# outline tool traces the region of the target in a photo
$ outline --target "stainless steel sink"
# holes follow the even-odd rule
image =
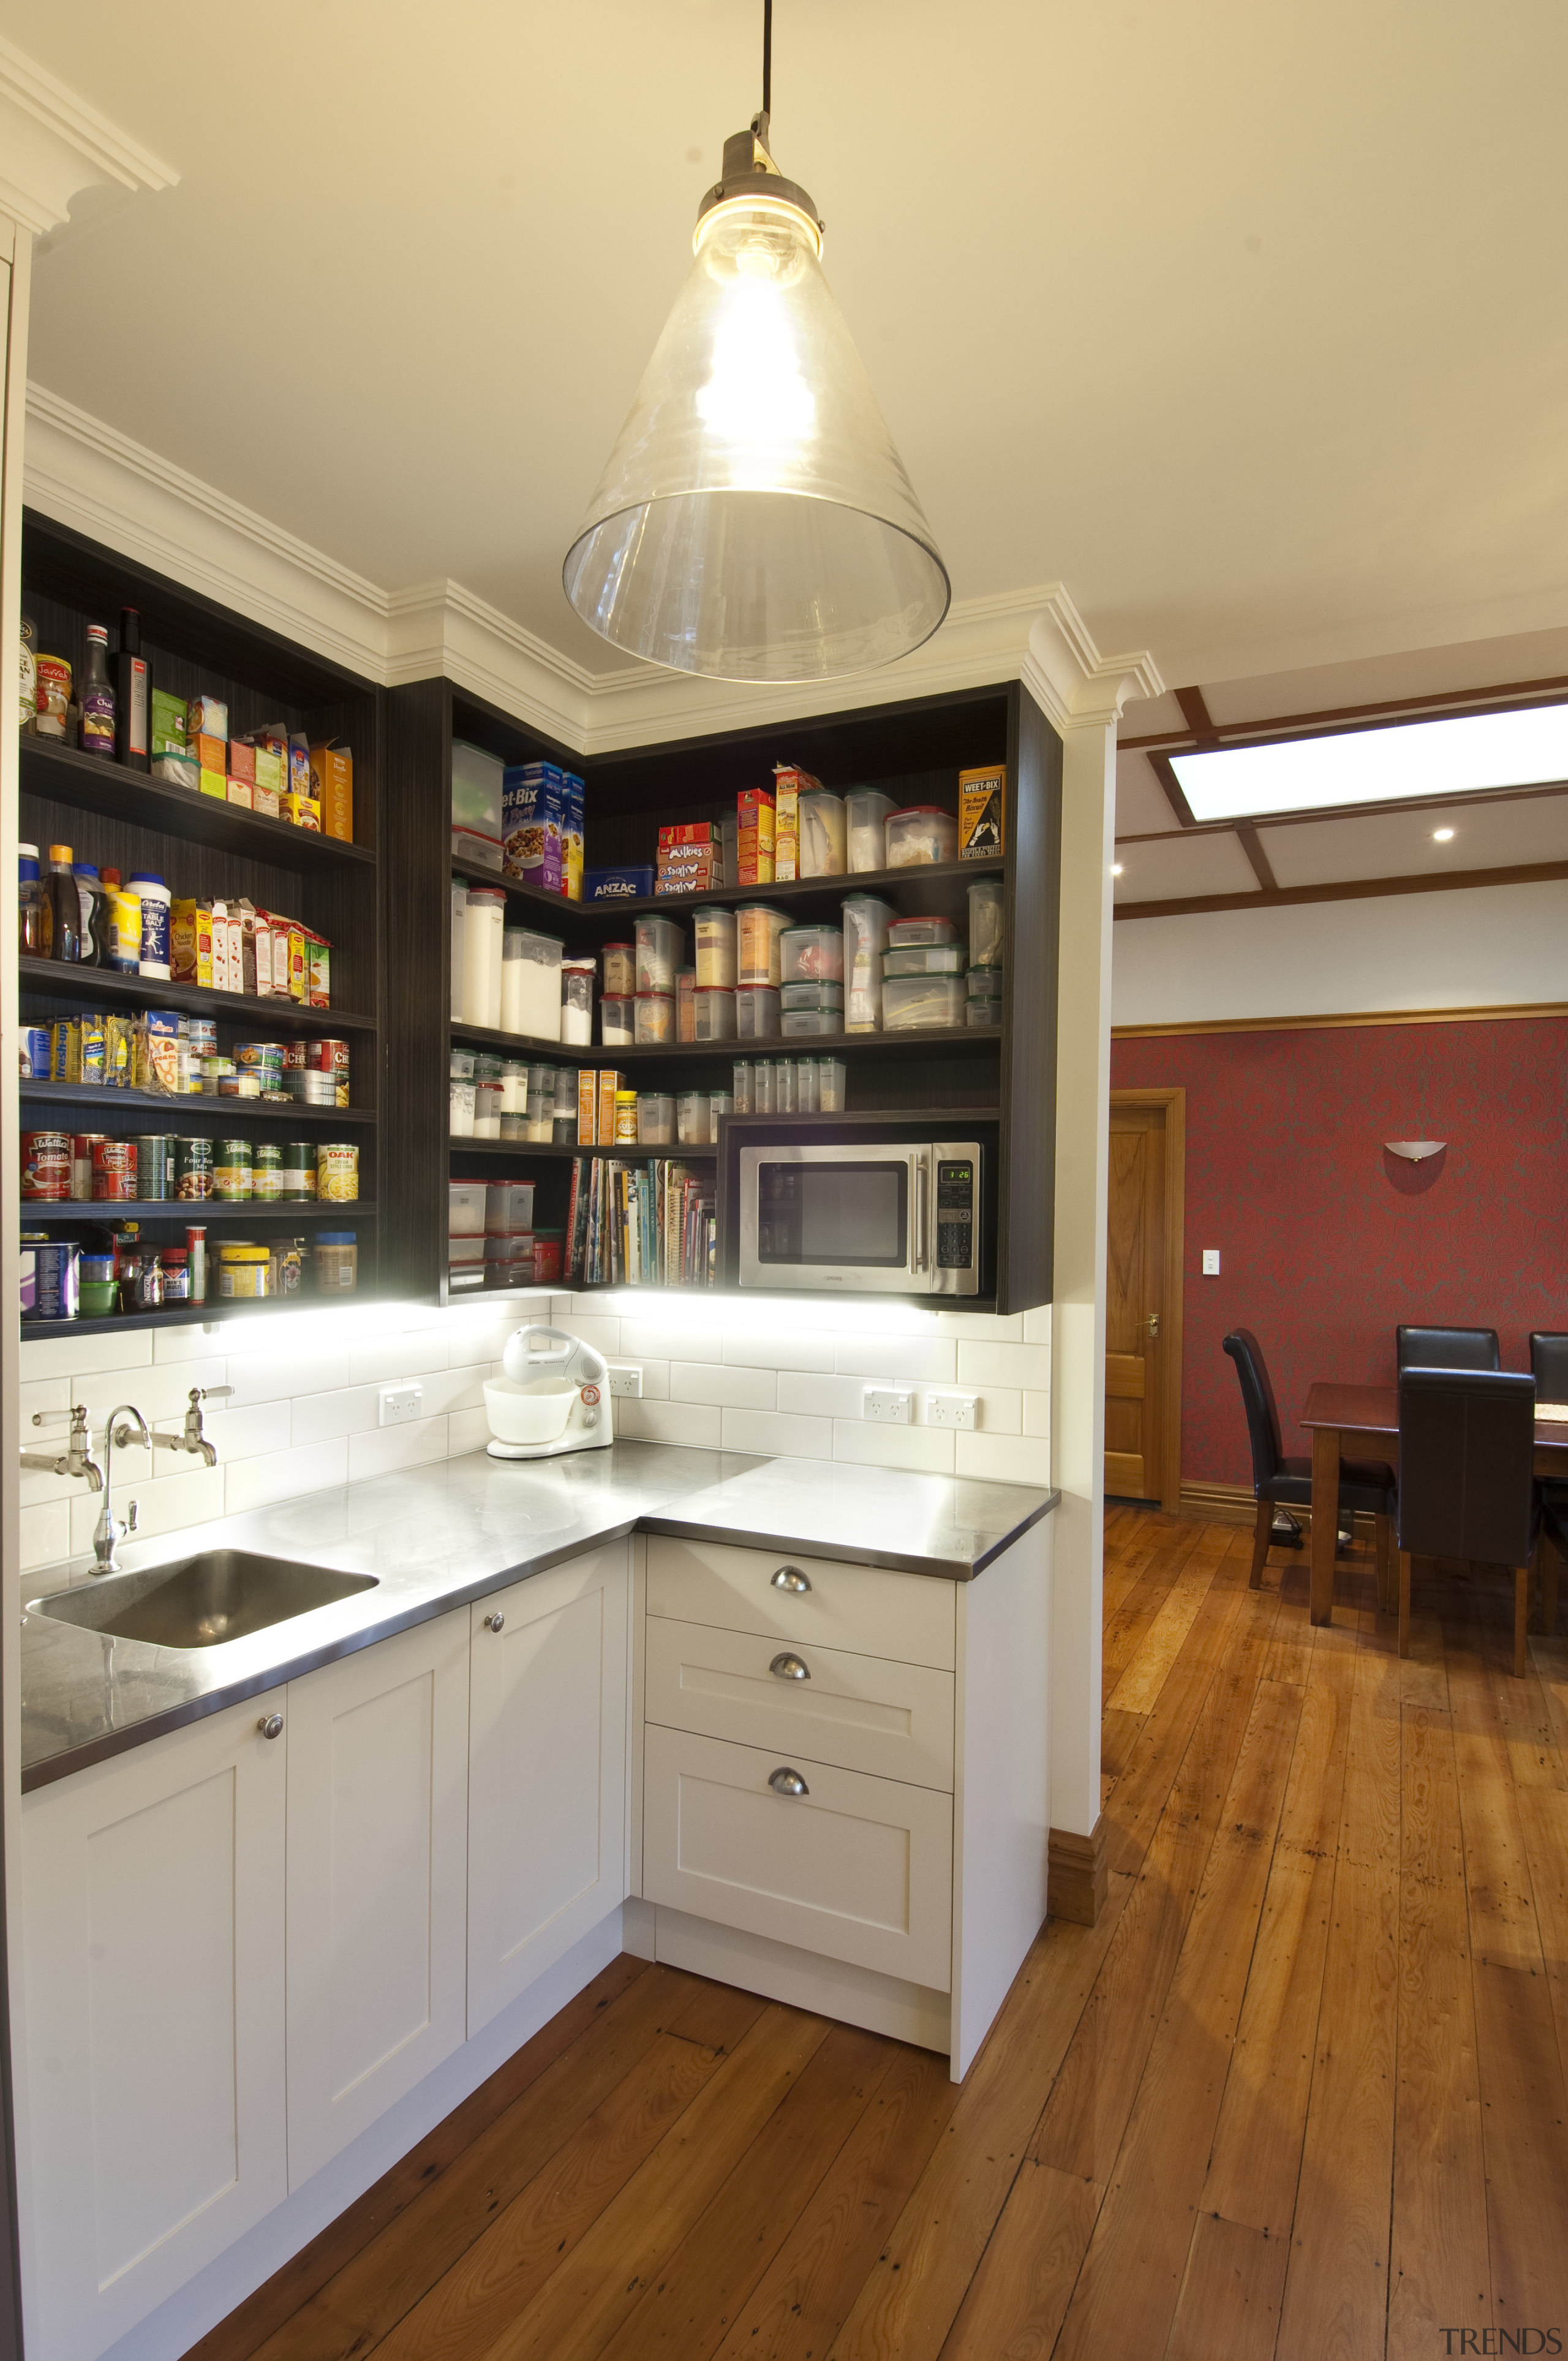
[[[377,1587],[377,1577],[345,1573],[236,1549],[215,1549],[162,1566],[110,1576],[30,1602],[27,1610],[118,1637],[169,1648],[194,1650],[249,1637],[284,1620]]]

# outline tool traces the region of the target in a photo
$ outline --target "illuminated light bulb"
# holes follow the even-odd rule
[[[1442,827],[1433,831],[1433,840],[1442,843],[1445,843],[1453,840],[1456,831],[1451,827]]]

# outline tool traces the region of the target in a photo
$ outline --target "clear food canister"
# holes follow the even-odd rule
[[[742,905],[737,912],[738,939],[736,981],[739,986],[759,985],[777,987],[782,981],[780,970],[780,940],[789,922],[785,914],[773,906],[762,904]]]
[[[676,1039],[675,998],[673,989],[668,993],[641,992],[636,995],[634,1005],[634,1039],[637,1044],[669,1044]]]
[[[733,988],[737,981],[737,919],[735,911],[717,906],[704,906],[693,913],[696,950],[696,980],[697,988]]]
[[[566,1044],[585,1046],[592,1043],[593,985],[596,962],[591,959],[563,960],[561,970],[561,1004],[560,1039]]]
[[[711,1141],[717,1143],[718,1137],[718,1126],[722,1118],[736,1112],[735,1101],[731,1093],[715,1092],[708,1095],[710,1133]]]
[[[630,942],[606,943],[602,952],[604,997],[631,998],[636,991],[636,962],[635,945]]]
[[[842,928],[834,924],[789,927],[780,938],[780,979],[783,985],[802,982],[841,981],[844,970],[844,947]]]
[[[635,1001],[632,995],[607,995],[600,1001],[600,1038],[603,1045],[609,1047],[630,1047],[634,1040],[634,1019]]]
[[[774,1111],[782,1115],[796,1113],[796,1066],[795,1059],[782,1058],[773,1061],[774,1080]]]
[[[692,1092],[680,1094],[676,1102],[676,1133],[679,1145],[707,1146],[710,1140],[710,1101],[707,1093]]]
[[[561,973],[564,942],[524,928],[506,928],[502,944],[500,1029],[541,1040],[561,1039]]]
[[[736,990],[697,987],[695,995],[695,1023],[693,1038],[699,1042],[730,1040],[736,1038]]]
[[[817,1061],[815,1058],[800,1058],[796,1062],[795,1100],[796,1113],[814,1114],[819,1111],[819,1078]]]
[[[642,1092],[636,1094],[636,1134],[639,1146],[664,1146],[675,1144],[675,1103],[672,1094],[662,1093]]]
[[[846,796],[848,869],[850,873],[880,870],[886,866],[885,834],[887,818],[894,808],[894,799],[875,789],[862,788],[850,791]]]
[[[696,970],[686,966],[676,972],[676,1023],[677,1039],[687,1042],[696,1039],[695,998],[696,991]]]
[[[819,1110],[824,1113],[841,1112],[845,1109],[847,1066],[843,1060],[824,1056],[817,1060]]]
[[[844,1030],[861,1032],[880,1029],[882,996],[882,953],[887,948],[889,928],[898,915],[889,904],[872,895],[859,895],[847,897],[842,906],[842,970],[845,991]]]
[[[772,1060],[761,1059],[754,1061],[751,1071],[751,1112],[755,1115],[773,1115],[775,1111],[774,1066]]]
[[[737,1060],[732,1068],[734,1112],[740,1115],[750,1114],[753,1111],[752,1084],[753,1069],[751,1060]]]
[[[1003,965],[1003,892],[1001,879],[981,879],[968,887],[969,920],[969,963],[971,968],[992,968]]]
[[[843,797],[823,788],[801,791],[798,801],[799,874],[804,879],[844,874],[846,868],[846,808]]]
[[[775,1038],[780,1032],[780,990],[776,987],[751,986],[738,988],[735,994],[736,1022],[736,1038],[744,1039]]]
[[[890,814],[886,825],[886,865],[890,868],[950,862],[956,859],[958,848],[958,823],[955,816],[937,807],[912,807]]]
[[[676,971],[681,964],[684,943],[683,929],[674,920],[652,915],[635,919],[636,991],[639,996],[646,994],[674,994]]]

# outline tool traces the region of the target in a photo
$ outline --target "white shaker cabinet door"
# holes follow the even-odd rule
[[[99,2355],[281,2201],[287,2191],[284,2108],[284,1853],[288,1737],[285,1694],[280,1688],[203,1719],[23,1797],[21,1821],[27,2121],[23,2204],[35,2252],[27,2327],[28,2349],[64,2361]],[[284,1723],[269,1740],[262,1729],[281,1713]]]
[[[363,1649],[289,1685],[288,1922],[287,1927],[289,2174],[296,2189],[464,2042],[468,1614],[460,1609]]]
[[[472,2036],[620,1904],[626,1895],[626,1729],[628,1682],[629,1552],[620,1542],[489,1596],[473,1605],[468,1905],[468,2033]]]

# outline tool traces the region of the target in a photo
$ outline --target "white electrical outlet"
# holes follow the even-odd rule
[[[905,1425],[912,1423],[913,1396],[909,1389],[868,1387],[864,1390],[862,1400],[862,1419],[875,1422]]]
[[[643,1373],[640,1366],[609,1364],[609,1389],[611,1396],[618,1398],[641,1399]]]
[[[1221,1255],[1218,1249],[1203,1249],[1201,1256],[1201,1270],[1203,1276],[1219,1276],[1221,1271]]]
[[[979,1397],[955,1392],[928,1392],[926,1398],[926,1422],[933,1426],[972,1431],[977,1426]]]
[[[422,1389],[418,1383],[409,1383],[380,1388],[378,1395],[378,1422],[381,1427],[414,1422],[420,1417],[422,1400]]]

